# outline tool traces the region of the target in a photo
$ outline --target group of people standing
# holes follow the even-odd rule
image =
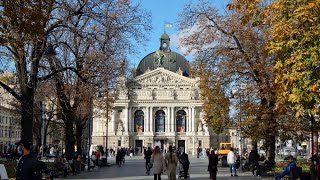
[[[154,176],[154,180],[161,180],[161,174],[163,173],[167,173],[168,177],[169,180],[176,180],[176,168],[178,164],[178,162],[180,162],[183,169],[183,173],[184,179],[187,179],[188,175],[188,171],[190,162],[189,163],[188,155],[184,152],[180,155],[174,152],[172,146],[169,146],[169,151],[163,156],[159,146],[156,146],[151,154],[151,148],[148,148],[148,150],[144,152],[145,156],[147,173],[148,175],[150,166],[152,166]]]

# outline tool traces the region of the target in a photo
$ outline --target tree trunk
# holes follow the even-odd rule
[[[82,155],[82,138],[83,132],[82,134],[83,128],[83,126],[82,128],[81,123],[79,124],[80,123],[76,123],[76,133],[77,153],[78,155]]]
[[[75,153],[74,155],[75,149],[75,141],[73,129],[73,122],[71,120],[67,119],[66,121],[65,119],[65,140],[66,146],[65,153],[66,157],[68,160],[74,157]]]
[[[276,151],[275,146],[276,136],[273,134],[272,134],[267,138],[266,139],[266,152],[267,158],[270,158],[271,160],[275,160],[275,149]]]
[[[21,103],[21,139],[26,139],[32,142],[33,142],[33,98],[34,94],[32,93],[28,93],[24,95],[22,100]]]

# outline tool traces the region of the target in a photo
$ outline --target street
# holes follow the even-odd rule
[[[154,175],[146,175],[145,167],[144,164],[145,162],[142,156],[139,156],[131,158],[126,156],[125,164],[120,167],[114,165],[110,167],[106,167],[96,168],[90,172],[85,171],[80,174],[74,176],[72,175],[65,178],[59,178],[62,179],[75,179],[79,180],[86,179],[93,179],[124,180],[152,180]],[[194,157],[190,157],[190,169],[189,167],[190,175],[190,179],[205,180],[209,179],[209,174],[207,171],[208,159],[202,158],[198,159]],[[264,177],[260,178],[252,176],[251,172],[238,172],[239,177],[231,177],[229,171],[229,167],[219,167],[218,170],[217,179],[226,180],[232,180],[237,179],[237,180],[260,179],[274,179],[270,177]],[[115,160],[113,156],[113,158],[108,158],[109,163],[115,164]],[[162,175],[162,179],[166,180],[168,178],[166,174]],[[179,173],[179,169],[177,167],[177,178]]]

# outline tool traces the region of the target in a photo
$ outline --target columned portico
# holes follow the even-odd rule
[[[158,50],[142,59],[136,70],[137,76],[119,83],[115,95],[115,100],[111,117],[111,121],[108,125],[110,130],[108,140],[108,144],[112,147],[131,147],[138,148],[140,153],[142,148],[150,146],[153,147],[157,145],[165,149],[170,145],[185,151],[189,154],[195,155],[195,149],[199,144],[197,139],[201,139],[201,146],[204,148],[210,148],[210,135],[209,130],[201,125],[205,123],[202,117],[204,116],[197,114],[202,111],[202,103],[200,99],[199,78],[195,78],[190,76],[188,61],[181,55],[171,51],[169,46],[168,48]],[[162,34],[162,42],[170,42],[168,34]]]

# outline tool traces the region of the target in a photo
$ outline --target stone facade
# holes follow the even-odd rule
[[[156,58],[156,54],[159,50],[146,56],[141,62],[137,70],[139,75],[128,81],[121,77],[116,91],[116,96],[110,121],[106,123],[106,118],[95,118],[93,121],[93,134],[92,143],[105,145],[105,138],[108,137],[108,147],[133,147],[140,152],[142,152],[143,147],[153,147],[157,145],[166,150],[170,144],[181,149],[185,149],[188,154],[195,154],[198,146],[208,148],[212,146],[210,140],[213,135],[208,129],[203,119],[202,104],[200,100],[200,92],[198,84],[198,78],[189,77],[189,70],[186,70],[187,62],[181,55],[177,56],[168,47],[163,52],[163,62],[157,64]],[[106,124],[109,126],[106,134]],[[173,63],[179,64],[173,67]],[[163,40],[162,38],[161,42],[169,42]],[[177,57],[177,59],[172,59],[172,57]],[[164,59],[168,56],[168,60]]]
[[[4,153],[9,151],[13,147],[16,142],[20,140],[21,127],[20,124],[20,115],[16,108],[11,105],[11,104],[14,100],[13,96],[10,95],[7,91],[2,88],[0,88],[0,153]],[[5,75],[11,78],[12,79],[14,79],[12,74],[5,74]],[[4,74],[2,74],[0,76],[3,78]]]

